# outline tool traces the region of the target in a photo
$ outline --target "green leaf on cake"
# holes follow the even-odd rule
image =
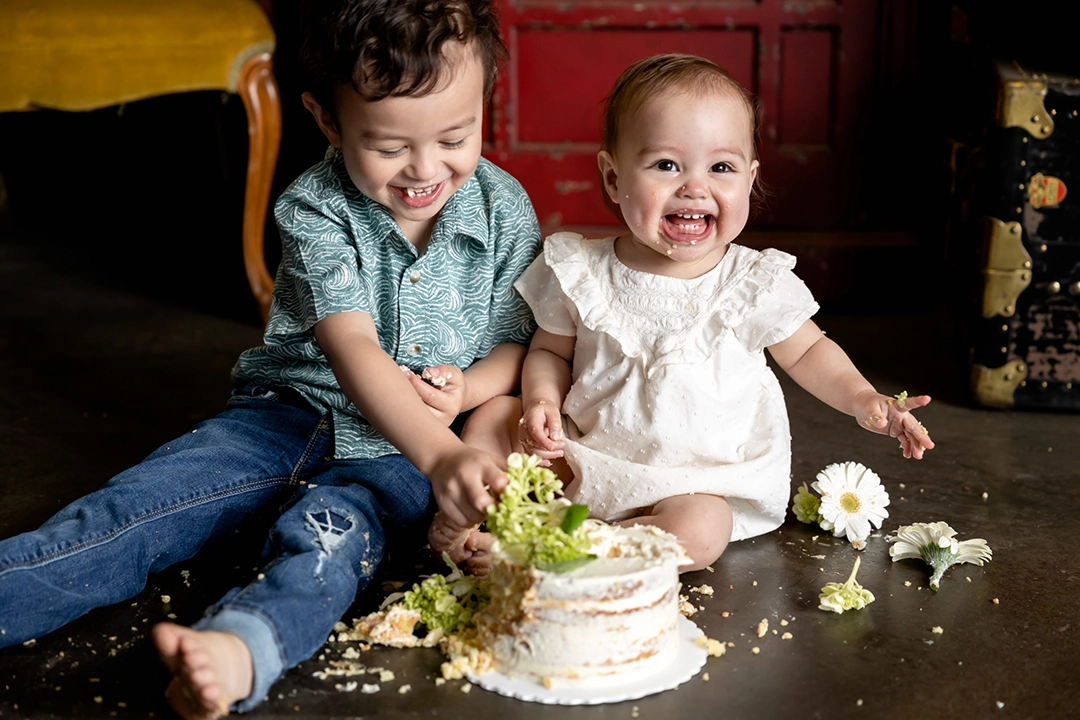
[[[566,508],[560,527],[566,534],[572,534],[588,517],[588,506],[580,504],[573,504]]]

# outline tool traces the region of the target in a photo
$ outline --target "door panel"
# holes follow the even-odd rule
[[[632,61],[661,52],[684,52],[705,56],[722,66],[763,100],[764,118],[761,136],[762,176],[773,191],[773,199],[754,224],[761,227],[820,229],[855,225],[858,210],[860,141],[870,105],[876,7],[872,0],[837,2],[779,2],[651,2],[647,1],[572,3],[561,0],[498,1],[503,31],[512,59],[498,80],[491,107],[488,157],[516,176],[530,193],[546,233],[559,228],[613,227],[618,223],[604,206],[596,178],[596,158],[602,102],[618,74]]]

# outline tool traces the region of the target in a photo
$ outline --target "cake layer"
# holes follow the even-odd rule
[[[672,661],[677,653],[679,568],[687,559],[674,536],[646,527],[623,528],[594,524],[587,528],[594,540],[594,550],[602,557],[578,569],[560,574],[527,568],[506,557],[498,557],[491,572],[492,603],[476,620],[481,639],[494,657],[496,669],[511,677],[530,678],[544,683],[569,679],[594,685],[625,681],[628,675],[652,672]]]

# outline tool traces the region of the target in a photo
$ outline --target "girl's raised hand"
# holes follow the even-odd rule
[[[922,459],[925,451],[936,447],[925,428],[909,411],[927,405],[932,399],[926,395],[908,397],[905,392],[896,397],[889,397],[873,391],[867,391],[856,397],[854,416],[861,426],[876,433],[888,435],[899,440],[901,449],[905,458]]]
[[[525,452],[538,456],[541,460],[541,466],[550,466],[550,459],[562,457],[565,444],[563,440],[562,421],[559,405],[552,401],[542,399],[533,401],[524,409],[522,417],[519,422],[519,440]]]

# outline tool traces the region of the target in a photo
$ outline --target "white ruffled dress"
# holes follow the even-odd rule
[[[567,432],[565,456],[576,478],[566,488],[567,498],[589,505],[591,515],[609,521],[630,517],[671,496],[696,493],[716,494],[728,499],[734,514],[733,541],[769,532],[783,523],[790,492],[790,431],[781,387],[766,363],[763,349],[788,337],[819,309],[803,282],[792,273],[796,258],[776,250],[758,251],[733,244],[717,267],[699,278],[685,280],[630,270],[615,257],[614,238],[591,240],[574,233],[557,233],[546,240],[543,252],[514,285],[532,308],[539,326],[552,334],[576,336],[571,387],[562,407]]]

